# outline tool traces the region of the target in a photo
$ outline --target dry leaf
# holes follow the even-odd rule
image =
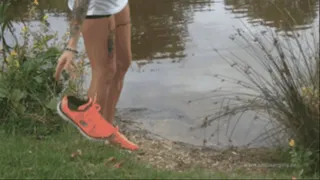
[[[71,158],[75,158],[77,155],[77,153],[75,152],[71,154]]]
[[[78,149],[77,152],[80,157],[82,155],[82,151]]]
[[[110,143],[107,139],[104,143],[105,145],[109,145]]]
[[[113,162],[117,159],[115,157],[111,157],[107,159],[105,163],[105,165],[106,165],[111,162]]]
[[[22,170],[27,171],[31,171],[32,169],[32,167],[28,168],[25,168]]]
[[[72,153],[71,156],[71,158],[76,158],[74,157],[81,156],[82,155],[82,151],[78,149],[77,151]]]
[[[113,167],[118,169],[121,168],[122,164],[123,166],[124,161],[119,161],[121,162],[116,163]]]

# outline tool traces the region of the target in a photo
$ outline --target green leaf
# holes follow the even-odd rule
[[[33,59],[29,59],[23,63],[22,68],[25,72],[37,72],[35,71],[39,68],[38,67],[37,65],[39,64],[34,63]]]
[[[25,113],[26,109],[26,108],[23,104],[19,104],[16,108],[16,111],[20,114],[21,114]]]
[[[38,83],[40,84],[43,83],[43,80],[41,76],[35,76],[33,79]]]
[[[304,171],[304,169],[301,169],[299,173],[299,177],[301,177],[303,175]]]
[[[311,151],[307,151],[305,154],[306,157],[310,157],[312,154],[312,152]]]
[[[8,90],[3,87],[0,87],[0,98],[6,98],[8,94]]]
[[[22,99],[26,97],[27,95],[26,93],[18,89],[17,89],[13,90],[13,91],[11,95],[11,100],[15,103],[19,103]]]
[[[54,97],[53,97],[46,106],[48,108],[52,110],[56,110],[57,105],[58,103],[58,99]]]

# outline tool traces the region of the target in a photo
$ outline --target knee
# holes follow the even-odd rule
[[[131,65],[132,57],[132,55],[131,54],[128,54],[124,56],[123,54],[121,57],[120,56],[117,62],[117,71],[119,71],[125,73],[127,72]]]
[[[113,65],[114,64],[106,66],[105,67],[101,66],[102,67],[96,67],[92,69],[92,70],[99,82],[104,83],[109,83],[113,80],[117,70],[117,68],[115,64]]]

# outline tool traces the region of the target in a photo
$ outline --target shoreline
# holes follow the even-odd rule
[[[140,150],[136,154],[135,158],[139,161],[144,162],[158,169],[172,170],[174,171],[183,172],[198,168],[210,171],[226,173],[233,173],[236,175],[238,171],[240,171],[245,174],[263,174],[267,175],[275,171],[286,169],[290,170],[291,165],[287,163],[283,162],[283,158],[279,152],[275,149],[269,148],[240,148],[234,147],[226,149],[217,149],[210,147],[202,147],[180,142],[169,140],[139,127],[139,123],[128,120],[124,120],[117,116],[116,121],[123,133],[132,141],[136,143],[140,146]]]

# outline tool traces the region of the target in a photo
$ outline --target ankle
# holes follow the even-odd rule
[[[113,118],[108,118],[106,119],[110,124],[114,125],[114,121]]]
[[[113,122],[114,124],[114,119],[109,116],[105,113],[102,113],[102,117],[111,124],[114,125]]]

